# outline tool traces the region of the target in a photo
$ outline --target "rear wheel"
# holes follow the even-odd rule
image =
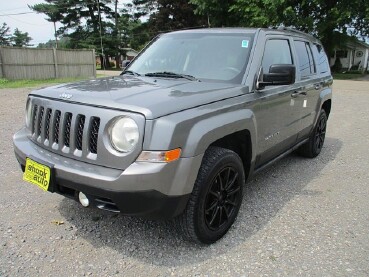
[[[232,225],[236,218],[242,201],[242,190],[245,179],[242,161],[236,153],[230,150],[217,147],[209,147],[204,156],[193,191],[184,213],[175,219],[177,226],[187,239],[207,244],[213,243],[226,234],[228,230]]]
[[[300,154],[306,157],[313,158],[317,156],[318,156],[321,151],[322,150],[325,139],[327,124],[327,116],[325,110],[321,110],[317,123],[308,141],[298,149],[299,154]]]

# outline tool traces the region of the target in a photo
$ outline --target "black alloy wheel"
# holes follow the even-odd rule
[[[316,124],[309,138],[309,140],[298,149],[298,153],[306,157],[313,158],[319,155],[323,147],[325,139],[326,134],[327,122],[328,119],[325,110],[321,110]]]
[[[191,196],[183,213],[175,219],[176,226],[186,239],[206,244],[211,244],[223,237],[227,232],[234,222],[238,214],[242,202],[243,194],[243,186],[245,182],[245,175],[242,160],[234,151],[219,147],[211,146],[205,152]]]
[[[317,126],[315,134],[315,148],[317,152],[320,152],[323,146],[325,138],[326,132],[327,123],[327,119],[325,116],[321,116],[317,125]]]
[[[220,229],[225,226],[236,210],[241,189],[238,180],[239,176],[235,168],[230,167],[226,167],[221,170],[215,177],[212,181],[207,194],[205,202],[204,216],[207,225],[210,230],[216,231]]]

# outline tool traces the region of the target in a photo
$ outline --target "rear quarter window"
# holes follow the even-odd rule
[[[317,70],[317,72],[321,74],[324,73],[330,72],[330,69],[328,59],[326,54],[322,46],[318,44],[313,44],[312,47],[313,55],[316,62]]]

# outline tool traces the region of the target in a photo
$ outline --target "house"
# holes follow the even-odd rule
[[[118,62],[120,66],[121,62],[122,61],[130,61],[137,56],[139,52],[131,48],[122,48],[123,55],[118,56],[119,61]],[[114,56],[109,56],[109,61],[110,65],[114,67],[116,63],[116,57]],[[96,65],[100,65],[101,63],[100,56],[98,55],[94,58],[96,58]]]
[[[334,56],[330,58],[330,64],[331,68],[336,62],[339,57],[343,69],[348,71],[353,70],[357,70],[363,72],[369,70],[369,44],[358,40],[348,40],[344,45],[334,51]]]
[[[122,50],[124,51],[125,55],[122,55],[121,59],[124,60],[131,60],[138,55],[138,51],[135,50],[131,48],[123,48]]]

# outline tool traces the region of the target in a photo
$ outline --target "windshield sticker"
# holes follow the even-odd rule
[[[247,40],[243,40],[242,43],[242,47],[244,48],[248,48],[249,44],[249,41]]]

